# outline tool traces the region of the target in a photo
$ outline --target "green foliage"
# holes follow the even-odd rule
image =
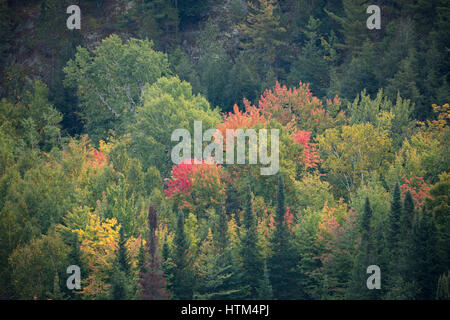
[[[143,93],[143,106],[137,109],[136,122],[131,128],[127,129],[131,131],[132,135],[132,148],[138,158],[141,159],[144,170],[151,166],[155,166],[159,169],[163,176],[167,176],[171,166],[171,156],[170,151],[174,144],[171,140],[171,135],[174,130],[180,128],[184,128],[189,130],[193,137],[193,131],[194,121],[202,121],[204,131],[215,126],[219,119],[219,113],[217,109],[212,110],[207,100],[201,96],[192,94],[192,89],[189,83],[182,81],[177,77],[170,78],[160,78],[155,84],[146,86]]]
[[[192,299],[193,293],[194,278],[191,261],[191,252],[189,252],[189,243],[186,236],[184,228],[184,218],[183,213],[181,210],[178,215],[176,232],[174,242],[175,247],[174,258],[174,276],[172,282],[172,291],[175,299]]]
[[[71,2],[51,0],[24,2],[0,0],[0,297],[8,299],[256,299],[448,299],[448,268],[450,264],[449,181],[449,31],[450,11],[445,0],[396,1],[382,4],[382,30],[367,30],[367,1],[288,0],[172,1],[88,1],[82,8],[82,30],[65,29],[65,9]],[[202,121],[204,130],[248,127],[280,130],[280,178],[259,176],[260,165],[190,166],[185,178],[176,180],[177,170],[171,170],[172,131],[183,127],[193,133],[193,121]],[[73,264],[81,266],[82,290],[65,290],[66,267]],[[382,290],[366,290],[367,265],[381,266]],[[172,198],[173,180],[187,184],[178,197]],[[174,213],[181,207],[187,208],[186,215]]]
[[[68,265],[67,256],[68,251],[66,246],[60,237],[54,231],[50,234],[34,239],[26,245],[16,248],[9,258],[12,269],[12,282],[18,299],[42,299],[51,298],[52,294],[49,295],[49,288],[54,288],[54,281],[55,273],[63,275]]]
[[[271,250],[272,254],[269,260],[270,278],[274,298],[283,300],[295,297],[296,292],[296,288],[295,284],[296,280],[296,276],[295,267],[297,262],[294,257],[295,251],[291,244],[289,227],[285,217],[289,212],[286,207],[283,180],[280,174],[279,179],[278,193],[277,200],[277,209],[275,219],[275,229],[272,235],[271,242]]]
[[[67,87],[74,88],[77,92],[77,96],[80,102],[85,129],[95,138],[106,138],[109,128],[122,133],[132,117],[137,107],[141,105],[141,93],[147,83],[152,83],[162,76],[169,73],[168,59],[166,55],[152,49],[153,43],[147,40],[131,39],[125,45],[117,35],[112,35],[102,41],[101,45],[91,51],[81,47],[77,47],[77,52],[74,59],[69,61],[64,69],[66,76],[64,82]]]
[[[242,242],[241,255],[244,272],[242,279],[243,286],[245,289],[245,298],[251,299],[257,297],[259,280],[263,277],[263,270],[262,257],[258,242],[258,235],[256,227],[256,220],[252,204],[252,195],[249,182],[247,182],[247,190],[245,202],[242,237],[241,242]]]

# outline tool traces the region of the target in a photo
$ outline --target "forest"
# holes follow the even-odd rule
[[[450,0],[87,0],[0,0],[0,299],[37,300],[229,300],[450,300],[450,37]],[[263,163],[252,164],[247,153],[245,163],[219,163],[199,159],[173,163],[171,153],[176,144],[171,136],[176,129],[185,129],[194,137],[194,123],[221,133],[231,129],[276,129],[279,134],[279,170],[273,175],[261,175]],[[67,7],[77,5],[81,11],[80,28],[69,29]],[[380,28],[368,29],[369,5],[380,7]],[[68,286],[74,269],[79,270],[80,282]],[[371,288],[371,269],[380,277]]]

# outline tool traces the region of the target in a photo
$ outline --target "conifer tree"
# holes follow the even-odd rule
[[[242,284],[245,292],[244,296],[249,299],[253,299],[257,297],[257,293],[259,280],[263,277],[263,268],[261,251],[258,245],[258,236],[256,222],[256,218],[253,212],[252,201],[252,195],[249,181],[247,183],[247,189],[243,221],[244,228],[245,230],[241,242],[242,242],[241,255],[243,266]]]
[[[375,254],[373,246],[371,232],[372,234],[371,221],[373,213],[371,207],[370,202],[368,197],[366,197],[363,214],[362,214],[359,231],[361,236],[361,240],[356,258],[353,266],[353,270],[351,274],[350,284],[348,288],[347,297],[351,299],[373,299],[376,297],[377,291],[373,290],[371,291],[367,290],[366,282],[367,276],[366,270],[368,266],[374,264],[378,265],[379,263],[375,258]]]
[[[399,294],[396,290],[404,285],[403,280],[400,276],[400,262],[399,255],[400,249],[399,247],[400,243],[401,221],[402,211],[400,187],[398,183],[396,183],[394,189],[390,211],[388,217],[388,222],[386,240],[387,248],[387,258],[389,263],[386,272],[386,285],[389,299],[399,298]]]
[[[53,285],[53,290],[49,295],[52,300],[64,300],[65,298],[65,297],[60,288],[58,272],[55,272],[54,280]]]
[[[172,289],[175,299],[182,299],[180,300],[192,299],[193,295],[193,288],[194,282],[193,271],[191,267],[191,257],[189,251],[189,246],[184,227],[184,216],[181,210],[178,215],[175,237],[174,267],[174,271]]]
[[[232,276],[232,266],[223,259],[225,252],[221,250],[214,245],[213,236],[210,228],[207,236],[200,249],[200,253],[198,259],[198,277],[197,284],[194,296],[198,299],[226,299],[239,290],[236,289],[231,289],[227,288],[226,284]]]
[[[118,259],[119,267],[120,267],[122,271],[124,271],[127,276],[128,276],[130,267],[127,255],[127,250],[125,244],[126,242],[124,234],[123,227],[121,227],[119,233],[119,240]]]
[[[329,15],[333,19],[339,24],[341,25],[344,41],[345,42],[337,46],[346,50],[353,55],[357,55],[360,51],[361,47],[368,35],[368,30],[366,24],[367,15],[365,13],[367,6],[365,6],[365,0],[343,0],[342,4],[344,11],[344,16],[341,17],[334,13],[325,10]]]
[[[442,274],[439,278],[437,286],[436,295],[436,299],[439,300],[450,300],[450,289],[449,291],[450,285],[450,272],[446,273],[448,274]]]
[[[279,180],[277,204],[278,204],[275,219],[275,230],[272,235],[271,242],[272,255],[269,260],[270,276],[274,299],[291,299],[295,297],[295,262],[293,258],[293,248],[290,241],[290,233],[285,219],[286,213],[284,186],[281,174]]]
[[[259,282],[258,293],[258,297],[256,297],[260,300],[269,300],[273,299],[273,294],[272,287],[270,281],[268,268],[266,263],[264,263],[263,276],[263,277]]]
[[[413,229],[413,245],[414,243],[413,257],[412,261],[414,262],[413,271],[410,275],[416,283],[419,289],[415,296],[416,299],[424,300],[425,299],[434,299],[436,295],[436,288],[439,277],[438,263],[439,259],[437,252],[436,239],[437,232],[433,217],[430,213],[426,211],[424,206],[421,214],[415,221],[415,225]]]
[[[119,233],[119,246],[117,256],[117,265],[115,265],[111,279],[111,298],[114,300],[124,300],[128,299],[130,294],[129,289],[129,280],[128,278],[130,269],[127,254],[127,250],[125,246],[126,241],[124,234],[123,227],[121,227]]]
[[[286,33],[286,29],[281,25],[279,11],[279,5],[277,0],[259,0],[255,1],[248,1],[249,11],[247,17],[246,22],[238,26],[243,36],[242,46],[256,59],[255,64],[261,69],[266,69],[270,66],[273,66],[276,60],[276,56],[283,44],[283,38]]]
[[[412,222],[415,216],[414,203],[410,190],[405,193],[404,203],[400,222],[401,227],[400,234],[400,248],[399,257],[400,271],[403,279],[407,279],[412,271],[413,259],[412,255],[413,247],[411,239],[412,237]]]
[[[394,188],[393,198],[391,204],[391,208],[388,219],[387,240],[388,248],[391,253],[391,257],[396,257],[398,246],[400,231],[400,219],[402,214],[401,197],[399,185],[397,182]]]

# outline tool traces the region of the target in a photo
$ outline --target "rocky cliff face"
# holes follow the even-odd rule
[[[81,30],[69,31],[66,26],[66,21],[69,16],[66,12],[68,4],[63,0],[49,7],[48,18],[44,15],[42,1],[16,2],[9,5],[13,15],[10,46],[2,67],[3,73],[13,74],[21,71],[27,80],[37,78],[49,84],[57,78],[61,68],[73,55],[78,44],[90,49],[94,49],[102,39],[113,33],[118,34],[121,38],[126,39],[134,36],[126,27],[121,26],[121,18],[134,9],[137,1],[106,0],[100,1],[81,1]],[[203,26],[209,18],[220,31],[220,35],[228,52],[233,50],[239,45],[238,31],[236,27],[236,17],[242,16],[247,10],[245,0],[212,0],[208,15],[197,21],[179,27],[179,43],[194,61],[199,58],[198,41],[199,34]]]

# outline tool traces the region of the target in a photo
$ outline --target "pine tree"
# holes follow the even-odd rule
[[[53,285],[53,290],[49,295],[50,299],[55,300],[64,300],[65,298],[60,288],[59,277],[58,272],[55,272],[54,280]]]
[[[184,216],[181,210],[178,215],[177,223],[177,227],[175,235],[175,245],[174,262],[175,266],[173,280],[173,290],[174,298],[183,300],[192,299],[193,295],[193,288],[194,282],[193,271],[191,267],[191,259],[189,249],[189,245],[184,228]]]
[[[402,210],[400,189],[398,183],[396,183],[391,204],[391,209],[389,213],[388,219],[387,234],[386,238],[387,242],[387,256],[389,263],[386,272],[386,279],[387,295],[386,297],[390,299],[401,299],[401,290],[403,290],[404,282],[400,275],[400,270],[401,270],[399,257],[400,247],[400,239]]]
[[[277,0],[258,0],[256,1],[248,1],[249,11],[247,17],[246,22],[238,26],[243,36],[242,46],[258,61],[254,61],[254,65],[257,65],[260,70],[265,70],[270,66],[274,66],[277,56],[283,44],[283,39],[286,33],[286,29],[281,25],[279,11],[279,5]]]
[[[401,219],[400,220],[401,229],[400,232],[400,251],[399,255],[400,263],[400,268],[403,279],[407,279],[411,271],[411,267],[413,262],[412,253],[413,249],[412,247],[413,245],[411,240],[412,236],[412,222],[415,216],[414,203],[410,191],[407,191],[405,195],[404,202]]]
[[[439,272],[438,267],[439,257],[437,253],[436,240],[437,232],[433,217],[430,213],[426,211],[424,206],[421,214],[415,221],[415,225],[413,229],[413,245],[414,243],[413,257],[412,261],[414,262],[413,269],[409,276],[413,278],[417,286],[419,291],[415,296],[416,299],[434,299],[436,294],[436,287],[439,277]]]
[[[450,285],[450,272],[446,273],[448,274],[442,274],[439,278],[437,286],[436,295],[436,300],[450,300],[450,289],[449,291]]]
[[[111,291],[110,295],[113,300],[125,300],[129,298],[130,290],[130,284],[128,279],[130,268],[127,255],[127,250],[125,246],[126,241],[124,234],[123,227],[121,227],[119,233],[119,246],[117,256],[117,263],[114,268],[113,273],[111,277]]]
[[[388,221],[387,240],[388,248],[390,251],[391,256],[395,259],[397,254],[399,241],[400,229],[400,219],[402,214],[401,197],[399,185],[397,182],[394,188],[393,198],[391,204],[391,209],[389,214]]]
[[[252,202],[252,195],[249,181],[247,184],[247,190],[243,223],[245,230],[241,242],[242,242],[241,255],[243,267],[242,283],[246,293],[244,298],[253,299],[257,297],[257,293],[259,280],[263,277],[263,268],[261,251],[258,245],[258,237],[255,214],[253,213]]]
[[[129,274],[130,268],[128,259],[126,245],[125,247],[126,242],[124,234],[123,227],[121,227],[119,233],[119,243],[118,256],[118,260],[119,268],[127,275]]]
[[[366,0],[343,0],[342,3],[344,11],[344,16],[341,17],[334,13],[325,10],[331,18],[341,25],[344,43],[337,46],[341,48],[346,49],[351,55],[356,55],[360,52],[361,46],[368,37],[368,31],[366,23],[367,16],[365,12],[366,8],[365,4]]]
[[[415,104],[415,108],[414,112],[417,117],[420,113],[419,110],[423,112],[423,98],[417,85],[417,81],[419,78],[417,71],[419,63],[416,58],[413,50],[409,55],[409,56],[402,60],[400,64],[400,68],[393,78],[388,80],[388,84],[386,87],[386,95],[392,99],[396,98],[399,93],[401,97],[411,100]]]
[[[140,280],[141,290],[140,295],[143,300],[164,300],[168,299],[169,295],[166,289],[166,284],[163,273],[161,269],[161,263],[158,252],[158,243],[156,235],[156,230],[158,226],[157,217],[157,212],[153,205],[150,205],[148,215],[149,235],[147,243],[148,261],[145,267],[146,272],[140,274]]]
[[[225,251],[221,250],[214,245],[213,236],[210,228],[207,236],[200,249],[200,253],[198,259],[198,279],[194,297],[197,299],[226,299],[237,292],[237,289],[229,289],[226,285],[232,276],[232,266],[224,260]]]
[[[118,266],[116,266],[111,277],[111,290],[110,295],[112,300],[125,300],[129,299],[129,293],[128,280],[126,275],[123,269]]]
[[[259,282],[258,293],[258,297],[256,297],[260,300],[269,300],[273,299],[273,292],[272,287],[270,281],[268,268],[266,263],[264,263],[263,276],[263,277]]]
[[[378,264],[375,258],[375,254],[372,242],[371,231],[371,221],[373,213],[370,204],[369,198],[366,197],[363,214],[361,218],[360,229],[361,240],[351,276],[350,284],[348,288],[347,297],[351,299],[375,299],[379,290],[368,291],[366,284],[367,275],[366,271],[368,266],[374,264],[378,265]]]
[[[290,241],[290,233],[287,224],[285,220],[286,212],[284,186],[281,174],[279,180],[277,204],[278,204],[275,219],[275,230],[272,235],[271,242],[272,255],[269,260],[269,264],[270,276],[274,299],[291,299],[295,298],[295,293],[296,289],[295,284],[295,268],[296,264],[293,257],[293,248]]]

